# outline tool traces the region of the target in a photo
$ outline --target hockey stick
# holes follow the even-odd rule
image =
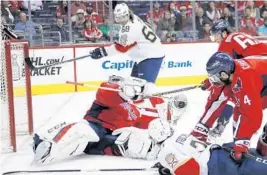
[[[65,170],[67,169],[57,170],[40,170],[18,171],[13,171],[5,172],[1,175],[18,174],[24,173],[22,174],[31,173],[51,173],[74,172],[114,172],[131,171],[158,171],[158,169],[156,168],[127,168],[123,169],[73,169]]]
[[[183,88],[173,90],[157,93],[151,95],[153,96],[160,96],[167,95],[175,93],[182,92],[198,88],[201,86],[199,85],[194,85],[196,86],[191,86]],[[147,98],[149,98],[148,96]]]
[[[71,84],[90,88],[102,89],[112,91],[121,92],[121,90],[112,88],[105,87],[101,87],[96,85],[92,85],[83,83],[74,82],[70,81],[66,81],[67,84]]]
[[[153,96],[155,96],[162,97],[164,95],[166,95],[174,93],[182,92],[198,88],[201,86],[199,85],[194,85],[196,86],[191,86],[183,88],[173,90],[169,91],[161,92],[153,94],[150,96],[145,96],[143,99],[149,98]],[[90,88],[94,88],[98,89],[98,88],[107,90],[120,92],[122,90],[110,88],[97,86],[96,85],[92,85],[83,83],[74,82],[70,81],[66,81],[67,84],[70,84],[77,85]],[[168,98],[166,97],[164,97],[164,98]]]
[[[54,66],[63,64],[79,60],[92,56],[90,54],[88,55],[86,55],[79,57],[67,60],[60,62],[56,62],[52,64],[47,65],[38,67],[33,66],[33,64],[31,60],[30,61],[30,57],[26,57],[25,59],[25,63],[26,63],[30,70],[35,70],[42,69]]]

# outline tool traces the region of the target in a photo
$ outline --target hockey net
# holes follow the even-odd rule
[[[1,43],[0,73],[1,87],[0,93],[1,101],[1,153],[14,152],[17,150],[16,143],[17,145],[16,136],[20,135],[31,134],[33,131],[32,110],[31,87],[30,75],[30,71],[24,63],[24,59],[29,53],[29,47],[27,41],[7,40],[6,41],[2,40]]]

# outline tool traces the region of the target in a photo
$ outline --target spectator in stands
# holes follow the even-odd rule
[[[199,31],[198,35],[199,39],[204,40],[205,40],[209,41],[210,39],[210,30],[212,26],[212,23],[208,22],[206,22],[205,24],[204,22],[203,29],[204,30]]]
[[[176,40],[176,34],[173,32],[169,32],[166,34],[166,38],[165,42],[169,42],[170,43],[171,42],[175,42]]]
[[[251,10],[251,17],[255,18],[257,21],[260,17],[260,12],[258,7],[256,7],[255,2],[253,0],[249,0],[247,3],[247,8],[248,6]]]
[[[204,12],[202,8],[200,6],[197,10],[196,15],[196,28],[199,32],[200,31],[203,29],[204,23],[206,23],[210,20],[205,16],[204,17]]]
[[[243,18],[241,20],[241,25],[242,27],[246,27],[247,25],[247,21],[250,20],[251,21],[251,25],[252,24],[255,26],[256,25],[256,21],[254,17],[251,16],[251,8],[250,7],[246,7],[245,9],[245,13]]]
[[[68,34],[64,27],[63,26],[63,21],[64,21],[62,17],[57,17],[56,22],[56,26],[54,26],[51,30],[55,32],[59,32],[61,36],[61,41],[66,42],[64,41],[68,41]]]
[[[97,22],[97,24],[103,23],[102,17],[96,12],[95,12],[93,8],[93,4],[90,2],[86,8],[86,14],[85,18],[88,19],[93,20]]]
[[[257,35],[257,31],[255,26],[255,22],[254,24],[249,18],[244,21],[245,22],[244,25],[246,26],[242,26],[239,31],[240,32],[242,32],[248,34],[252,36],[256,36]]]
[[[151,19],[151,16],[150,11],[147,12],[146,17],[147,22],[152,25],[156,28],[157,24],[158,25],[160,18],[162,18],[164,14],[164,12],[161,8],[160,10],[160,4],[157,2],[155,2],[153,6],[152,17]],[[151,21],[153,18],[153,22]]]
[[[73,16],[77,14],[77,12],[76,14],[77,10],[82,9],[84,12],[86,10],[86,6],[82,3],[80,2],[82,1],[76,1],[72,3],[71,8],[71,15]]]
[[[66,0],[62,0],[64,1],[60,1],[59,4],[56,9],[56,17],[67,16],[68,12],[68,4]]]
[[[258,29],[258,35],[261,36],[267,36],[267,17],[265,17],[264,20],[264,25],[260,26]]]
[[[180,14],[176,7],[175,3],[173,2],[170,3],[168,8],[171,13],[171,17],[179,18],[180,16]]]
[[[192,30],[192,18],[187,15],[187,10],[186,6],[181,6],[180,9],[180,14],[181,14],[180,16],[176,18],[175,29],[175,31],[179,31],[179,30],[183,31],[188,30]]]
[[[23,6],[22,5],[22,1],[20,0],[10,0],[9,2],[10,6],[10,10],[13,16],[18,16]]]
[[[3,16],[6,22],[6,23],[10,24],[14,22],[14,18],[11,12],[9,6],[10,8],[10,5],[8,1],[2,1],[1,6],[1,16]]]
[[[43,8],[43,4],[41,0],[27,0],[23,0],[23,8],[27,10],[28,10],[29,6],[28,8],[29,2],[30,1],[30,7],[32,8],[30,8],[32,12],[36,11],[37,10],[42,10]]]
[[[109,25],[109,21],[107,17],[104,17],[104,23],[100,25],[100,27],[99,28],[102,33],[104,38],[109,41],[110,40],[110,36],[112,36],[116,39],[120,38],[119,37],[119,34],[120,26],[115,24],[111,25]]]
[[[263,15],[263,12],[267,10],[267,0],[264,0],[264,2],[260,9],[260,14],[261,18],[263,18],[262,13]]]
[[[36,33],[36,31],[34,27],[37,25],[31,21],[27,21],[27,17],[25,13],[23,12],[22,12],[19,14],[20,22],[18,22],[15,26],[15,30],[19,30],[23,31],[27,34],[31,33],[31,34],[35,35]]]
[[[85,20],[85,15],[84,17],[85,11],[82,9],[78,9],[76,13],[77,14],[71,17],[73,27],[74,26],[82,26],[84,24]]]
[[[220,19],[220,13],[218,9],[216,9],[215,4],[215,3],[211,1],[211,3],[210,1],[207,9],[205,13],[206,13],[206,15],[208,18],[212,23],[219,19]]]
[[[229,22],[230,26],[233,27],[235,26],[235,22],[233,16],[232,16],[230,11],[228,7],[224,7],[223,12],[221,18],[222,19],[223,19]]]
[[[102,32],[96,27],[98,26],[94,26],[91,20],[86,20],[84,23],[84,30],[82,32],[83,37],[87,39],[89,40],[87,41],[95,42],[101,38],[102,36]]]
[[[258,27],[264,25],[264,18],[266,18],[267,16],[267,9],[263,11],[262,16],[257,22],[257,25]]]
[[[159,20],[159,23],[157,29],[157,33],[164,42],[166,39],[166,34],[171,31],[174,31],[175,23],[175,18],[173,17],[171,17],[171,12],[167,10],[164,13],[164,17]]]

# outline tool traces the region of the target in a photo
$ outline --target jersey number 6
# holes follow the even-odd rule
[[[237,35],[232,38],[244,49],[245,49],[249,46],[247,45],[254,45],[259,43],[258,41],[250,37],[249,38],[243,35]],[[245,38],[247,39],[244,39]]]
[[[157,37],[153,32],[147,29],[147,26],[145,26],[142,28],[142,32],[145,38],[151,42],[154,43],[156,41]]]

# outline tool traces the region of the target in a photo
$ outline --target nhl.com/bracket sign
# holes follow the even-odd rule
[[[134,61],[133,60],[129,60],[123,61],[118,62],[110,60],[107,60],[102,63],[102,68],[106,70],[115,70],[119,71],[123,69],[131,69],[133,67],[134,63]],[[166,69],[185,68],[192,68],[193,66],[193,65],[192,61],[189,60],[181,61],[167,60],[162,62],[161,69]]]

